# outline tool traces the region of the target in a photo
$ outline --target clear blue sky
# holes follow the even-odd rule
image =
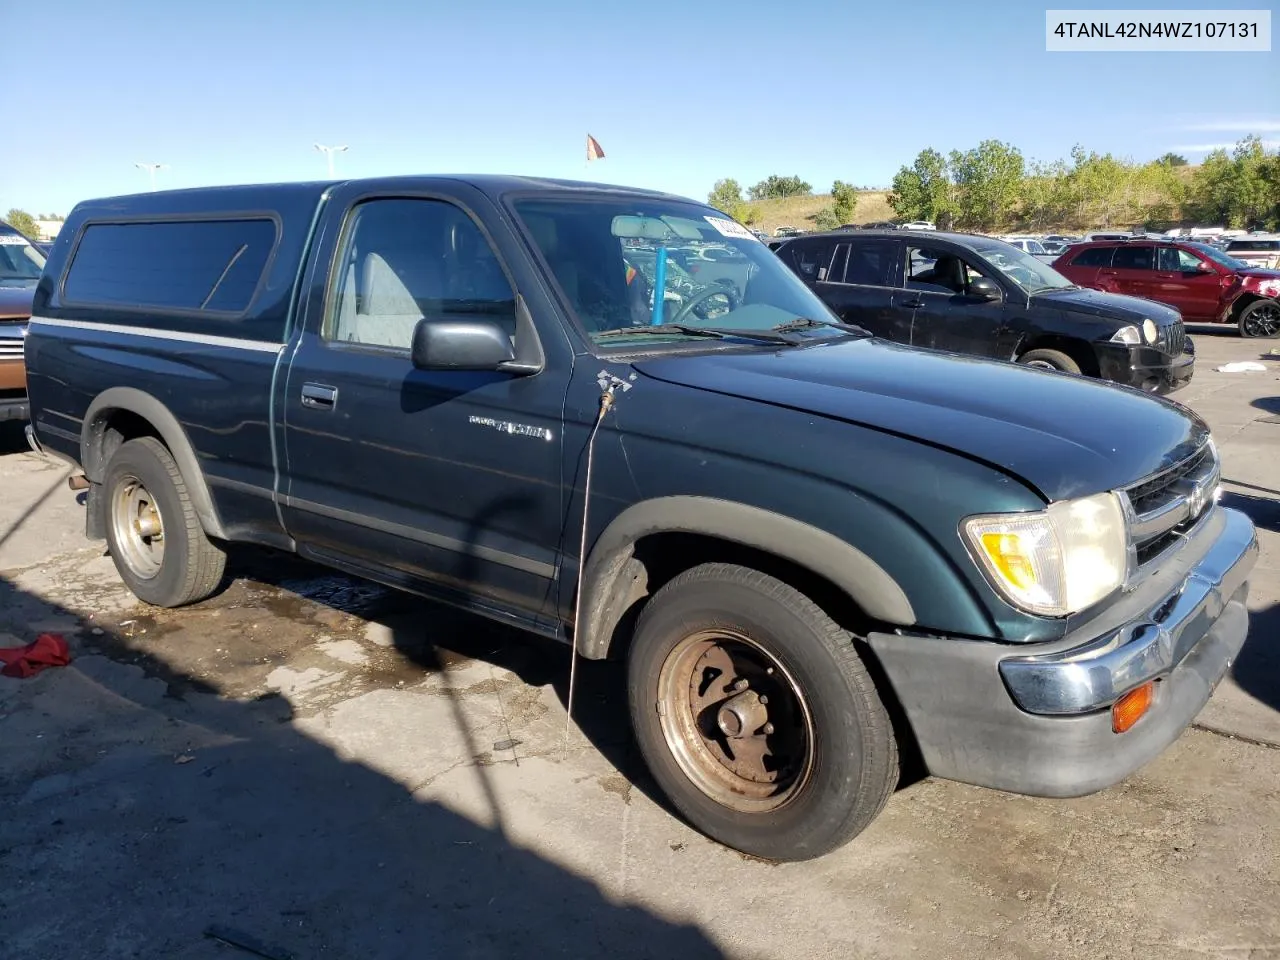
[[[0,13],[11,83],[0,172],[0,209],[66,213],[79,199],[147,189],[138,161],[164,162],[160,186],[324,178],[326,165],[314,142],[351,145],[337,160],[339,176],[471,171],[563,176],[656,187],[702,198],[718,177],[733,176],[746,186],[772,173],[800,175],[824,191],[836,177],[862,185],[883,185],[923,147],[966,148],[987,137],[1013,142],[1030,159],[1064,158],[1074,143],[1142,160],[1176,149],[1195,161],[1210,146],[1254,132],[1280,144],[1280,54],[1046,53],[1043,11],[1074,5],[1007,0],[869,3],[852,0],[648,0],[644,2],[468,0],[232,0],[164,3],[129,0],[6,0]],[[608,155],[586,169],[584,141],[590,131]],[[1219,8],[1269,6],[1236,0]],[[1208,9],[1216,4],[1201,0],[1181,7]]]

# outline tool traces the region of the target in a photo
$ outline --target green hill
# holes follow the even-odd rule
[[[747,206],[755,213],[755,219],[751,226],[771,234],[776,227],[789,226],[811,231],[816,229],[815,220],[820,211],[831,204],[831,197],[827,194],[806,195],[748,202]],[[853,221],[858,224],[891,219],[895,216],[887,201],[888,191],[860,191]]]

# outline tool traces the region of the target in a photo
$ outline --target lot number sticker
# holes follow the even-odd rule
[[[0,235],[0,245],[29,246],[28,241],[22,237],[9,235]]]
[[[758,238],[744,227],[734,221],[710,216],[706,216],[705,220],[723,236],[731,238],[753,240],[758,242]]]

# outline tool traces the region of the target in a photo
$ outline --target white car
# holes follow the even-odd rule
[[[1246,263],[1250,266],[1271,269],[1280,269],[1280,234],[1248,234],[1250,235],[1233,237],[1224,247],[1224,252],[1229,256]]]
[[[900,229],[909,230],[914,230],[935,231],[937,226],[933,223],[928,221],[912,221],[901,224]]]

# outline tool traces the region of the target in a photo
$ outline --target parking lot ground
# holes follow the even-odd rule
[[[1118,786],[1069,802],[1029,799],[932,779],[903,784],[879,819],[849,846],[817,862],[773,866],[716,845],[690,830],[662,804],[629,740],[619,668],[590,662],[580,668],[574,727],[566,739],[567,650],[465,615],[275,555],[238,556],[227,589],[207,602],[178,612],[140,607],[121,586],[101,544],[82,539],[83,517],[61,469],[26,452],[18,430],[0,432],[0,646],[57,630],[72,642],[74,663],[25,681],[0,679],[0,951],[5,960],[250,957],[208,931],[284,958],[583,957],[1280,958],[1280,485],[1274,453],[1280,429],[1280,361],[1263,373],[1220,374],[1212,368],[1229,360],[1256,359],[1269,345],[1197,330],[1197,378],[1177,396],[1214,425],[1225,462],[1226,501],[1256,518],[1264,551],[1253,589],[1253,627],[1245,650],[1196,725],[1156,761]]]

